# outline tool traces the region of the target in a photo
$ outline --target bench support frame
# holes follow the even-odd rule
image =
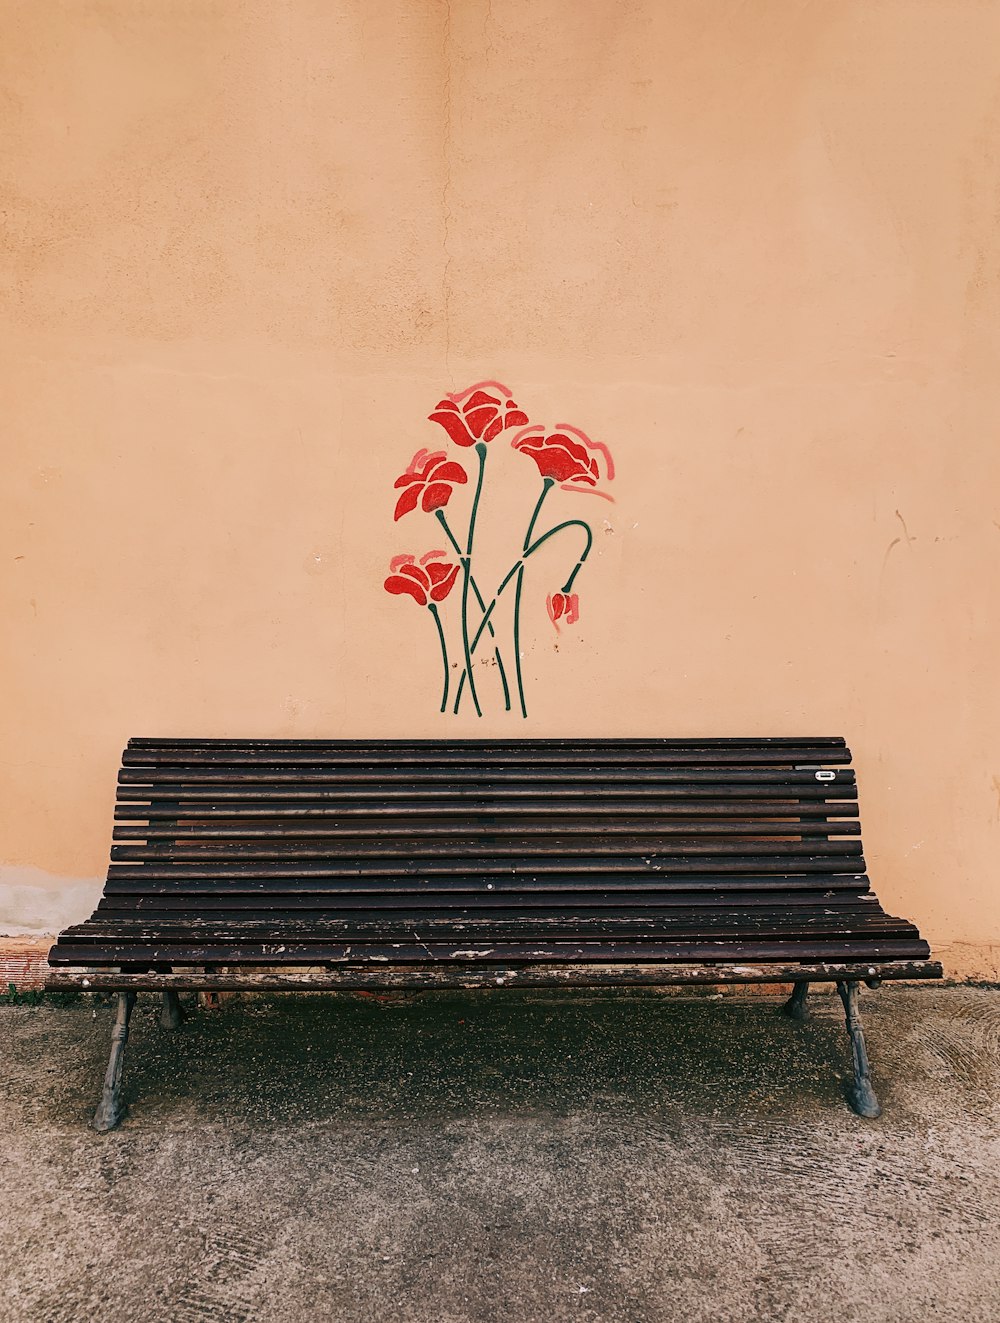
[[[784,1015],[797,1022],[802,1022],[808,1018],[808,1012],[806,1006],[806,1000],[809,988],[808,981],[803,980],[794,982],[793,992],[781,1008]]]
[[[103,1133],[118,1127],[127,1110],[121,1098],[121,1084],[124,1054],[129,1032],[129,1023],[137,995],[134,991],[118,992],[116,1014],[112,1029],[112,1046],[101,1099],[92,1122],[93,1129]]]
[[[179,1030],[182,1026],[185,1017],[182,1009],[177,991],[166,989],[163,993],[163,1002],[160,1017],[160,1024],[163,1029],[171,1031]]]
[[[851,1044],[854,1080],[845,1087],[846,1098],[853,1111],[862,1118],[873,1119],[881,1116],[881,1108],[871,1081],[870,1066],[858,1006],[860,978],[842,978],[834,980],[844,1007],[846,1028]],[[112,1028],[112,1044],[101,1100],[92,1122],[93,1128],[102,1133],[115,1129],[128,1111],[120,1095],[124,1053],[129,1034],[129,1022],[136,1002],[137,988],[125,991],[118,990],[115,1019]],[[186,1017],[180,1003],[178,991],[175,987],[162,990],[161,1026],[169,1031],[179,1029]],[[796,979],[790,998],[781,1007],[781,1012],[796,1021],[807,1019],[806,1001],[811,980]],[[288,985],[268,986],[269,979],[263,978],[255,988],[252,982],[250,988],[260,991],[293,991]],[[458,982],[447,980],[445,987],[483,987],[482,981],[466,979]],[[133,977],[136,984],[152,991],[149,977]],[[538,981],[534,986],[559,986],[559,979],[550,978]],[[182,975],[181,986],[191,987],[192,977]],[[494,977],[487,986],[505,983],[504,977]],[[394,985],[384,979],[385,970],[379,985],[391,989]],[[745,977],[731,982],[765,981],[762,977],[754,981]],[[713,968],[712,972],[719,983],[721,970]],[[587,979],[589,986],[601,986],[597,980]],[[869,977],[865,981],[876,986],[879,980]],[[242,988],[248,987],[244,976],[239,979]],[[207,976],[216,982],[219,978],[218,973]],[[661,977],[654,982],[665,983],[671,981]],[[123,975],[108,976],[120,981]],[[689,983],[700,981],[688,978]]]
[[[881,1116],[881,1108],[870,1079],[870,1068],[860,1016],[858,1010],[859,982],[854,980],[837,981],[837,988],[844,1006],[847,1032],[850,1037],[854,1071],[854,1082],[846,1087],[846,1097],[852,1109],[861,1117],[872,1119]]]

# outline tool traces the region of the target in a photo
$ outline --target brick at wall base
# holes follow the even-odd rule
[[[49,968],[46,957],[54,941],[54,936],[42,935],[20,937],[0,935],[0,993],[6,993],[12,984],[18,992],[41,990],[44,986]]]

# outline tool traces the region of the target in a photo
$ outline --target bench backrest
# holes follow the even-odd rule
[[[266,891],[287,896],[299,906],[322,905],[324,892],[335,892],[339,908],[356,896],[358,905],[391,904],[397,895],[446,906],[458,894],[464,905],[494,906],[498,899],[529,905],[665,892],[714,892],[720,901],[759,892],[775,900],[799,891],[857,892],[866,888],[854,773],[842,738],[810,739],[430,741],[130,741],[119,780],[109,896],[142,893],[168,898],[210,892],[241,908]]]

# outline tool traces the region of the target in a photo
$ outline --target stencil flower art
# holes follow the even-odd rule
[[[439,560],[446,553],[442,551],[430,551],[418,561],[413,555],[405,554],[394,557],[390,562],[390,574],[384,584],[386,591],[393,595],[410,594],[419,605],[423,606],[444,601],[454,587],[460,566]]]
[[[484,381],[476,384],[459,393],[446,396],[429,416],[430,420],[440,424],[454,443],[463,447],[470,447],[479,442],[488,443],[507,428],[526,425],[528,417],[514,402],[507,387],[496,381]]]
[[[419,500],[422,509],[429,513],[446,506],[451,497],[454,485],[468,483],[467,474],[460,464],[449,460],[445,451],[432,452],[422,449],[414,456],[408,469],[394,483],[395,488],[404,488],[395,507],[394,521],[398,521],[403,515],[415,509]]]
[[[545,598],[546,610],[556,630],[579,619],[579,597],[572,587],[591,551],[594,539],[591,524],[580,518],[566,518],[538,532],[552,489],[592,493],[614,499],[598,487],[614,478],[614,463],[609,449],[573,425],[532,425],[505,385],[491,379],[444,397],[427,417],[442,427],[453,445],[475,452],[476,468],[468,471],[445,451],[418,450],[406,471],[396,481],[395,520],[418,509],[432,515],[455,555],[450,561],[445,551],[430,551],[419,559],[409,554],[394,557],[384,587],[391,595],[412,597],[434,619],[441,656],[443,681],[440,711],[447,711],[452,698],[453,669],[457,680],[451,712],[458,713],[466,694],[478,717],[484,712],[478,689],[494,674],[499,682],[506,711],[512,710],[515,698],[522,717],[526,717],[521,616],[526,574],[536,552],[555,539],[575,553],[565,583]],[[508,428],[518,428],[511,445],[535,461],[541,483],[516,559],[491,595],[484,594],[474,571],[476,528],[490,443]],[[461,586],[445,619],[439,609],[460,581]],[[457,488],[469,487],[469,503],[454,500]],[[483,639],[494,656],[476,656]],[[508,678],[508,664],[513,658],[513,684]]]
[[[550,479],[568,490],[595,490],[599,481],[614,479],[614,465],[610,452],[605,445],[593,441],[580,430],[565,424],[559,424],[556,431],[546,434],[544,427],[527,427],[517,433],[512,442],[513,447],[534,460],[542,477]],[[609,499],[614,499],[604,492],[594,492]]]

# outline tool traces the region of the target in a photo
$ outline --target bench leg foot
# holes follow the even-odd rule
[[[118,994],[116,1016],[112,1031],[112,1046],[101,1100],[92,1121],[93,1128],[99,1132],[107,1132],[118,1126],[125,1114],[126,1109],[121,1098],[121,1081],[125,1046],[128,1038],[129,1022],[136,999],[136,992],[122,992]]]
[[[809,986],[808,981],[796,981],[791,996],[781,1007],[782,1013],[793,1020],[801,1022],[807,1019],[806,999]]]
[[[840,981],[836,984],[845,1009],[846,1026],[851,1042],[854,1071],[854,1081],[846,1090],[848,1102],[856,1114],[866,1118],[877,1118],[881,1113],[881,1108],[871,1083],[869,1063],[858,1008],[859,983],[855,981]]]
[[[185,1017],[176,991],[165,990],[163,994],[163,1002],[160,1015],[160,1024],[163,1029],[173,1031],[181,1028]]]

